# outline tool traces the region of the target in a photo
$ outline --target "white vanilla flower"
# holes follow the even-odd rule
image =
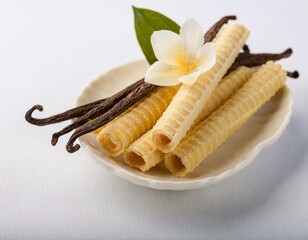
[[[151,38],[151,42],[155,55],[158,60],[150,66],[145,76],[145,81],[154,85],[165,86],[177,85],[181,82],[190,85],[194,83],[200,75],[213,67],[216,61],[216,51],[215,44],[212,42],[203,44],[204,40],[202,29],[200,25],[194,19],[188,19],[182,26],[180,30],[180,34],[165,30],[157,31],[153,32]]]

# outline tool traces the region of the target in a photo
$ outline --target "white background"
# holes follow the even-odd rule
[[[168,1],[164,0],[130,1],[0,1],[0,194],[0,239],[152,239],[308,239],[308,113],[307,109],[308,81],[308,1]],[[46,116],[72,107],[76,98],[89,81],[110,68],[143,57],[135,37],[131,4],[160,11],[180,23],[192,17],[199,21],[205,30],[224,14],[236,14],[240,22],[245,24],[252,31],[248,43],[253,51],[279,52],[291,46],[295,52],[292,58],[280,62],[289,70],[299,69],[301,76],[299,80],[287,79],[294,96],[294,113],[288,127],[280,139],[260,154],[253,163],[238,174],[212,187],[185,192],[159,191],[136,186],[117,177],[105,170],[81,150],[72,155],[65,151],[66,137],[55,148],[50,145],[51,134],[61,128],[63,124],[41,128],[30,125],[24,119],[24,114],[30,106],[39,103],[45,106],[45,112],[38,116]]]

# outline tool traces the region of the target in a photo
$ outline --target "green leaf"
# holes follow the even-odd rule
[[[157,60],[154,54],[150,39],[153,32],[160,30],[169,30],[174,32],[179,33],[180,26],[176,23],[167,17],[157,12],[147,9],[137,8],[133,6],[134,15],[135,29],[136,35],[140,46],[148,62],[152,64]]]

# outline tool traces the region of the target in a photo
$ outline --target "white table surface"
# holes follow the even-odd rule
[[[0,239],[236,239],[308,239],[308,112],[307,108],[308,82],[308,1],[167,1],[161,0],[141,1],[0,1],[0,130]],[[180,23],[192,17],[202,23],[205,30],[224,14],[237,14],[240,22],[245,23],[252,32],[248,43],[253,51],[279,52],[291,46],[295,52],[292,58],[280,62],[289,70],[299,69],[302,77],[298,80],[289,79],[288,83],[294,95],[294,113],[287,129],[278,141],[258,155],[254,162],[238,174],[212,187],[183,192],[159,191],[136,186],[111,174],[94,161],[82,150],[70,155],[65,150],[66,138],[61,139],[56,148],[50,145],[51,134],[65,125],[39,128],[26,123],[23,116],[29,107],[40,102],[47,109],[39,116],[45,116],[70,108],[83,88],[89,81],[110,68],[143,57],[135,37],[131,4],[163,12]]]

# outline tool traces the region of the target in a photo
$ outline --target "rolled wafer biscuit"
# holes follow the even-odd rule
[[[237,90],[250,78],[252,74],[252,69],[245,67],[241,67],[236,70],[232,72],[222,80],[202,109],[191,128],[192,129],[203,120],[207,117],[224,102],[231,97],[232,94]],[[134,142],[124,151],[123,156],[125,163],[132,167],[138,168],[144,172],[148,170],[156,165],[163,160],[164,153],[157,149],[153,144],[151,140],[150,134],[151,130],[150,130]]]
[[[215,40],[216,44],[216,63],[213,68],[201,75],[194,84],[190,85],[183,84],[160,119],[158,121],[153,128],[151,135],[152,141],[157,148],[164,152],[168,152],[174,149],[180,142],[190,128],[217,85],[234,61],[249,35],[249,31],[243,26],[238,24],[234,24],[226,27],[220,32]]]
[[[204,121],[186,135],[180,145],[170,153],[166,154],[164,158],[166,166],[171,172],[173,175],[181,177],[192,171],[210,154],[231,135],[238,129],[265,103],[284,85],[286,77],[286,72],[282,70],[280,65],[269,62],[264,65],[255,73],[253,75],[244,86],[240,89],[224,104]]]
[[[105,126],[99,133],[96,138],[100,142],[102,147],[102,151],[109,156],[113,157],[118,156],[132,143],[141,136],[153,126],[157,120],[162,114],[169,104],[173,97],[176,93],[180,86],[178,84],[177,86],[165,87],[160,87],[156,89],[148,96],[142,100],[137,103]]]

